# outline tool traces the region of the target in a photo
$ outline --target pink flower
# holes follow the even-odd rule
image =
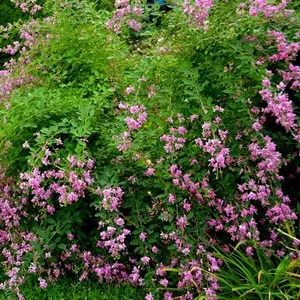
[[[254,122],[256,123],[253,123],[252,128],[253,130],[258,132],[259,131],[262,129],[262,125],[258,122]]]
[[[141,260],[144,265],[145,265],[149,264],[150,260],[150,258],[146,256],[144,257],[142,257]]]
[[[25,141],[22,146],[24,146],[22,147],[26,149],[30,147],[29,143],[27,142],[29,141]]]
[[[55,210],[54,206],[52,205],[48,205],[47,208],[47,212],[52,215],[54,214]]]
[[[153,246],[151,250],[152,250],[153,253],[158,253],[159,250],[158,249],[156,246]]]
[[[173,300],[174,299],[172,293],[173,292],[168,292],[170,291],[164,293],[164,300]]]
[[[195,114],[194,114],[190,116],[190,121],[192,122],[196,120],[197,118],[198,120],[199,115]]]
[[[139,236],[139,237],[141,241],[145,241],[147,237],[147,234],[145,232],[141,232]]]
[[[190,203],[185,200],[184,201],[183,207],[188,213],[190,211],[192,207],[191,203]]]
[[[121,204],[122,198],[124,193],[120,187],[116,188],[107,188],[102,191],[103,198],[102,202],[102,206],[105,210],[112,211],[117,211],[119,207]]]
[[[271,83],[269,79],[267,78],[266,78],[262,80],[262,85],[265,87],[270,87],[271,85]]]
[[[173,204],[173,202],[174,204],[176,199],[175,195],[171,194],[169,194],[169,200],[168,198],[169,203]]]
[[[149,293],[145,296],[145,300],[154,300],[154,298],[152,294],[153,293]]]
[[[187,220],[186,216],[181,216],[183,217],[177,218],[176,225],[180,228],[181,228],[182,231],[186,228],[187,224]]]
[[[67,237],[70,242],[74,237],[75,236],[71,233],[69,233],[68,232]]]
[[[187,133],[187,131],[185,127],[181,126],[179,128],[178,126],[178,130],[177,128],[179,134],[183,135]]]
[[[216,112],[222,112],[220,113],[224,112],[224,108],[223,108],[220,106],[216,105],[215,107],[214,105],[213,111]]]
[[[115,224],[119,226],[123,226],[125,222],[124,221],[122,218],[119,218],[115,220]]]
[[[133,87],[135,86],[130,86],[128,87],[127,87],[125,91],[125,95],[128,95],[133,92],[135,88]]]
[[[45,279],[39,278],[38,279],[40,288],[45,289],[47,287],[47,283]]]
[[[165,278],[160,280],[160,284],[165,287],[167,287],[169,283],[169,281]]]
[[[148,168],[144,174],[145,174],[145,176],[149,177],[154,175],[155,171],[155,169],[153,168]]]
[[[136,21],[132,19],[130,20],[129,20],[128,24],[132,29],[136,31],[140,31],[142,27],[141,28],[141,24]]]
[[[246,248],[246,254],[249,256],[253,256],[253,247],[250,246]]]
[[[189,17],[191,24],[195,26],[197,28],[201,28],[205,30],[207,30],[207,20],[209,16],[209,12],[213,5],[213,0],[200,0],[193,2],[189,0],[185,0],[183,7],[184,14],[185,14]]]

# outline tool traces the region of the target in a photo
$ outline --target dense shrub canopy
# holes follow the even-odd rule
[[[38,280],[41,288],[66,276],[76,276],[80,281],[88,279],[144,287],[146,299],[194,299],[232,299],[246,295],[250,299],[264,299],[272,293],[275,299],[296,299],[299,287],[296,281],[299,269],[299,190],[297,186],[300,175],[299,73],[300,29],[296,3],[251,0],[245,3],[238,1],[173,1],[165,11],[157,4],[150,6],[140,1],[117,1],[114,8],[107,2],[54,0],[39,3],[35,1],[13,2],[30,17],[22,21],[1,27],[2,41],[6,41],[0,52],[11,57],[0,72],[0,150],[0,242],[3,279],[0,288],[6,292],[14,292],[22,300],[22,284],[33,276]],[[262,284],[256,282],[261,270],[266,275]],[[6,42],[18,33],[18,39]]]

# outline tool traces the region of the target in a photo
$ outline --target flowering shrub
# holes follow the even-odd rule
[[[222,270],[227,270],[220,252],[230,253],[236,247],[255,262],[257,251],[271,260],[299,260],[299,242],[296,231],[299,167],[299,118],[298,114],[299,66],[299,33],[296,27],[296,12],[292,12],[294,4],[251,1],[247,3],[202,1],[174,3],[172,11],[162,15],[160,24],[143,19],[143,6],[138,2],[117,2],[115,12],[98,11],[94,5],[85,1],[45,1],[45,18],[31,19],[27,23],[1,28],[5,34],[17,29],[21,38],[0,50],[16,58],[6,64],[0,76],[1,118],[1,174],[0,239],[2,270],[5,279],[0,286],[2,290],[15,292],[22,300],[22,284],[34,277],[42,289],[65,276],[76,275],[79,281],[88,280],[129,284],[146,289],[145,299],[193,299],[197,294],[212,300],[222,294]],[[136,31],[135,37],[121,34],[123,24]]]
[[[15,3],[16,7],[20,8],[23,11],[21,12],[27,13],[27,12],[33,15],[37,12],[41,10],[42,8],[41,6],[36,3],[39,1],[35,0],[28,0],[22,1],[14,0],[11,2]]]
[[[195,21],[194,22],[196,27],[199,28],[203,27],[207,29],[206,27],[206,23],[208,18],[210,9],[213,5],[213,1],[197,1],[193,4],[192,5],[190,0],[186,0],[183,6],[184,12],[184,13],[191,17],[191,19]]]
[[[140,31],[141,29],[141,25],[137,20],[136,22],[135,18],[140,18],[143,14],[143,10],[140,6],[139,8],[140,1],[136,1],[136,5],[131,5],[129,1],[125,0],[126,1],[116,1],[115,3],[116,9],[114,13],[112,18],[106,23],[107,27],[108,28],[112,30],[116,33],[120,33],[121,32],[121,28],[123,24],[126,24],[131,28],[136,31]]]

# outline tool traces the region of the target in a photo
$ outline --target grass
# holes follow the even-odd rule
[[[220,300],[235,299],[260,300],[273,300],[277,299],[288,300],[300,300],[300,273],[299,275],[300,260],[291,260],[289,256],[279,259],[272,258],[265,255],[261,249],[255,249],[254,257],[249,257],[242,251],[236,249],[229,254],[217,251],[224,264],[221,270],[217,275],[218,280],[222,288],[218,296]]]
[[[135,300],[144,299],[145,290],[144,292],[142,288],[136,288],[129,286],[124,285],[119,287],[106,285],[102,285],[98,283],[94,282],[84,282],[80,283],[68,280],[63,280],[58,284],[54,285],[50,285],[44,290],[40,289],[36,283],[31,282],[24,285],[22,289],[22,293],[26,300]],[[0,291],[0,300],[14,300],[18,297],[11,295],[7,295]]]

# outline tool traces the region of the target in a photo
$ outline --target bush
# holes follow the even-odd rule
[[[269,257],[270,268],[293,265],[299,256],[296,219],[298,191],[293,191],[293,185],[299,177],[299,125],[296,93],[299,88],[297,58],[299,49],[296,15],[285,9],[284,5],[262,7],[256,2],[249,4],[214,2],[174,4],[168,13],[161,13],[158,6],[150,9],[137,3],[123,2],[111,13],[88,1],[63,2],[58,0],[45,2],[44,13],[48,18],[32,19],[9,30],[21,32],[21,43],[16,52],[22,49],[17,59],[8,65],[0,78],[1,116],[1,174],[0,240],[2,251],[3,273],[7,278],[0,288],[13,291],[22,299],[20,286],[33,275],[43,288],[65,276],[75,276],[81,281],[89,278],[101,282],[128,283],[134,286],[146,286],[148,300],[154,297],[191,299],[195,296],[211,299],[228,295],[228,286],[255,289],[261,300],[266,296],[266,289],[252,280],[245,283],[244,275],[234,276],[232,269],[238,266],[236,261],[242,260],[246,275],[249,266],[254,277],[262,259]],[[228,251],[242,242],[244,252],[233,252],[232,256],[216,253],[215,247]],[[297,290],[289,288],[282,291],[291,298],[296,297]],[[266,267],[266,282],[274,280]],[[160,22],[151,22],[149,16],[158,15]]]
[[[0,4],[0,25],[5,26],[9,23],[13,23],[18,21],[23,16],[21,11],[20,11],[15,8],[13,3],[9,0],[3,0]],[[0,69],[2,69],[3,64],[6,62],[9,57],[7,54],[0,52]],[[7,45],[7,41],[1,41],[0,47],[3,47]],[[13,42],[12,40],[9,42]]]
[[[5,26],[9,23],[13,23],[17,21],[23,17],[23,15],[21,11],[15,8],[15,5],[9,0],[3,0],[0,5],[0,15],[1,25]]]

